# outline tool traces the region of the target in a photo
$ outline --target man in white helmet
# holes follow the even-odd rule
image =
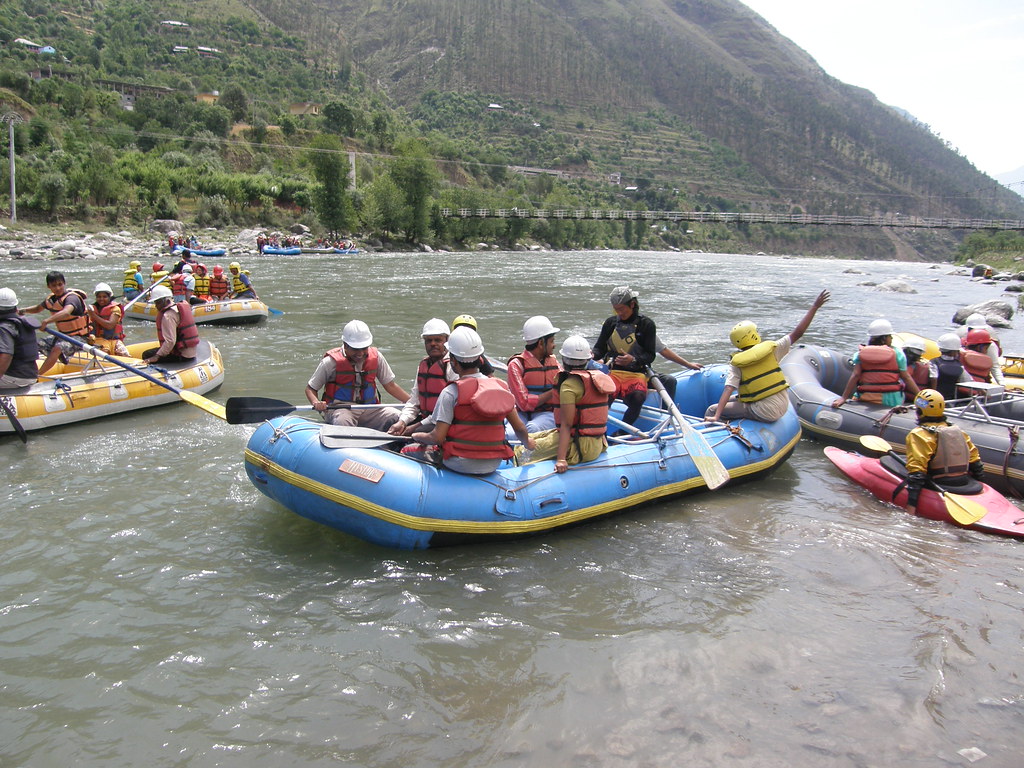
[[[29,386],[37,381],[38,377],[37,361],[39,349],[35,330],[39,324],[18,314],[18,298],[12,289],[5,287],[0,290],[0,389],[11,389]]]
[[[862,402],[880,404],[889,408],[904,405],[904,390],[915,396],[920,388],[909,373],[906,356],[901,349],[892,346],[893,330],[891,323],[885,319],[876,319],[868,325],[868,344],[861,346],[852,359],[854,369],[841,396],[833,402],[832,406],[837,409],[855,395]]]
[[[432,318],[424,324],[421,335],[424,345],[426,356],[420,361],[412,390],[401,412],[400,418],[388,429],[389,433],[396,435],[407,435],[417,431],[428,431],[433,429],[434,423],[432,416],[438,396],[450,382],[455,381],[458,377],[451,365],[447,353],[447,343],[450,333],[447,323],[439,318]]]
[[[113,300],[113,294],[111,286],[105,283],[98,283],[95,288],[94,293],[95,299],[94,303],[87,306],[87,310],[93,325],[95,339],[93,344],[109,353],[126,357],[129,353],[123,341],[125,337],[122,325],[122,319],[123,311],[121,305]]]
[[[151,364],[162,362],[191,362],[197,357],[200,338],[191,307],[186,301],[174,302],[171,290],[162,284],[152,288],[150,296],[157,309],[156,324],[159,347],[143,351],[142,360]]]
[[[528,450],[533,450],[535,444],[515,409],[515,401],[505,382],[479,373],[479,366],[484,347],[477,332],[465,326],[451,332],[448,343],[451,363],[459,378],[444,389],[439,396],[434,410],[435,428],[430,432],[413,433],[414,440],[426,445],[442,445],[444,466],[460,473],[478,475],[489,474],[498,468],[502,461],[512,457],[513,453],[505,438],[504,420],[508,419],[516,435]]]
[[[546,316],[539,315],[528,318],[523,327],[524,350],[508,359],[507,381],[514,398],[519,415],[525,424],[528,432],[537,433],[555,428],[553,400],[556,395],[555,384],[561,369],[553,353],[555,344],[555,334],[559,331]]]
[[[945,400],[953,400],[959,396],[957,388],[958,383],[969,383],[974,379],[966,369],[961,358],[961,339],[956,333],[948,333],[940,336],[937,340],[940,356],[931,360],[929,364],[930,370],[930,378],[934,383],[932,388],[937,390]]]
[[[328,350],[306,385],[305,392],[308,401],[316,411],[320,412],[328,423],[341,426],[357,426],[386,431],[399,419],[400,411],[393,407],[359,409],[345,408],[346,405],[371,405],[380,403],[378,385],[403,404],[408,400],[408,394],[398,385],[391,367],[377,348],[372,346],[373,338],[366,322],[352,319],[343,329],[342,346]]]

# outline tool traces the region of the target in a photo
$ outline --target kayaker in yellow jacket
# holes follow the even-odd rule
[[[944,415],[945,401],[942,395],[934,389],[920,390],[914,401],[918,425],[906,436],[906,465],[908,472],[908,510],[915,514],[920,491],[930,481],[940,481],[944,489],[952,489],[966,482],[969,475],[979,481],[983,478],[984,467],[979,452],[968,435],[958,427],[947,422]]]

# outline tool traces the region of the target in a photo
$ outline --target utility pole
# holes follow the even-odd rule
[[[12,224],[16,223],[17,218],[16,207],[15,153],[14,136],[14,129],[15,123],[23,122],[22,116],[15,112],[8,112],[0,116],[0,122],[4,122],[8,124],[9,130],[9,165],[10,187],[10,220]]]

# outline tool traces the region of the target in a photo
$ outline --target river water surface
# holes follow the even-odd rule
[[[948,766],[1019,767],[1024,751],[1023,544],[909,516],[877,501],[839,475],[814,441],[804,438],[787,464],[765,481],[659,504],[561,533],[516,542],[410,553],[381,549],[295,516],[258,493],[244,475],[241,455],[252,426],[230,426],[184,403],[31,434],[28,444],[0,437],[5,470],[0,506],[0,766],[581,766]],[[476,315],[488,353],[502,358],[522,347],[519,332],[526,316],[546,313],[562,331],[594,336],[610,310],[606,297],[614,285],[631,284],[666,342],[686,357],[704,363],[727,361],[729,328],[740,319],[754,319],[767,337],[788,332],[823,287],[833,294],[804,339],[853,352],[871,319],[888,316],[897,328],[937,338],[960,305],[1003,296],[1000,288],[918,264],[698,254],[570,253],[381,254],[358,257],[252,257],[244,261],[266,302],[285,313],[258,327],[201,329],[224,353],[227,381],[211,398],[256,394],[304,403],[303,386],[324,350],[338,345],[345,321],[363,318],[407,389],[422,351],[419,328],[431,316]],[[0,280],[29,304],[42,299],[47,263],[0,264]],[[59,263],[73,287],[120,282],[122,259]],[[877,292],[861,283],[903,276],[918,291],[911,295]],[[156,338],[154,325],[131,322],[128,342]],[[1024,330],[1002,332],[1004,350],[1024,352]]]

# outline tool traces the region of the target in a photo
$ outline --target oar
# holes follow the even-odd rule
[[[23,426],[17,418],[15,414],[3,397],[0,397],[0,407],[5,413],[12,426],[20,439],[23,443],[27,443],[27,436],[26,431]]]
[[[979,521],[986,515],[988,510],[982,505],[972,500],[967,497],[945,491],[930,478],[926,481],[929,488],[937,493],[942,497],[948,513],[959,524],[969,526]],[[862,435],[859,442],[870,450],[885,453],[890,453],[905,464],[900,456],[894,452],[890,443],[883,438],[873,435]]]
[[[660,393],[663,401],[682,437],[683,444],[708,487],[712,489],[719,487],[730,479],[728,471],[721,460],[708,443],[702,434],[686,421],[669,395],[664,386],[648,366],[646,373],[652,386]]]
[[[170,277],[170,273],[160,278],[151,285],[142,291],[133,299],[123,306],[122,312],[125,312],[155,287]]]
[[[146,372],[128,364],[98,348],[85,343],[79,339],[49,328],[43,328],[46,332],[79,347],[89,354],[97,356],[108,362],[112,363],[175,393],[184,401],[201,409],[222,420],[226,420],[225,407],[197,393],[181,389]]]
[[[305,405],[301,406],[292,404],[287,401],[263,397],[229,397],[225,405],[226,421],[231,424],[240,424],[253,423],[284,415],[299,410],[314,410],[313,405]],[[390,407],[385,404],[369,404],[331,403],[327,409],[372,409]]]
[[[285,313],[284,312],[278,309],[272,308],[274,307],[267,306],[268,312],[273,315],[282,315]]]
[[[348,427],[344,426],[326,425],[320,429],[320,438],[321,444],[328,448],[340,448],[357,447],[368,448],[379,447],[396,442],[413,442],[412,436],[397,436],[384,432],[356,426]]]

